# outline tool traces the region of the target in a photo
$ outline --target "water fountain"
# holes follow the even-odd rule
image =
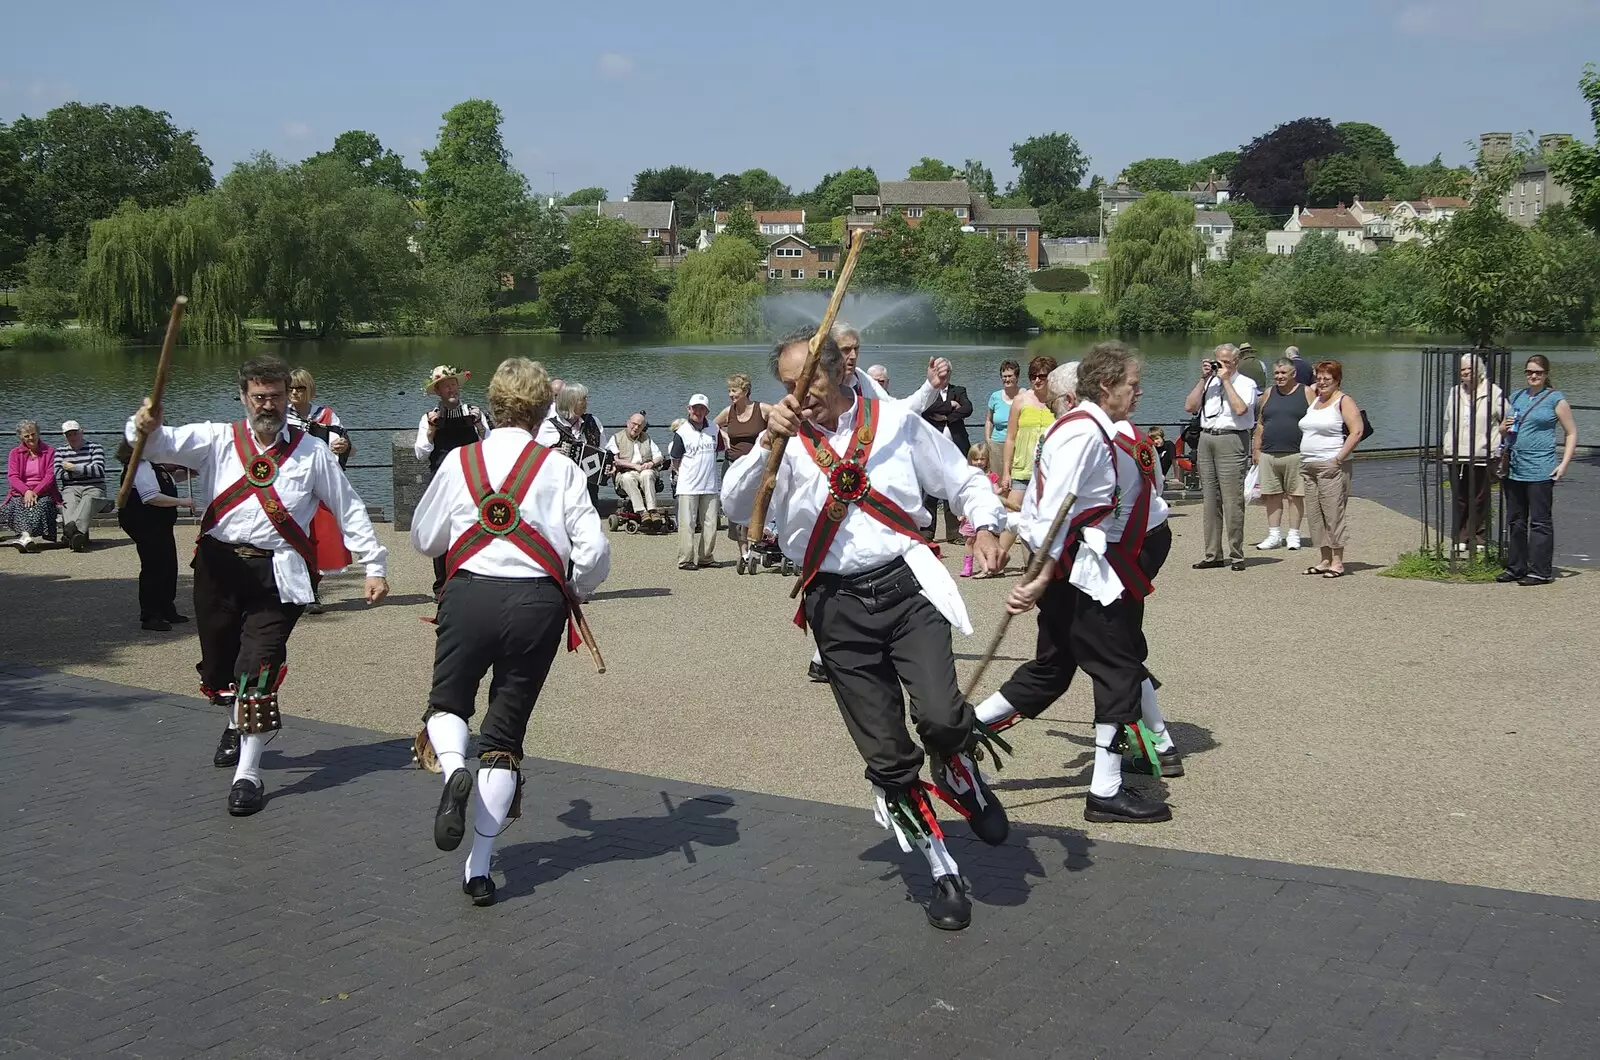
[[[837,318],[847,322],[864,334],[875,325],[886,331],[889,327],[929,329],[937,326],[933,316],[931,299],[924,293],[897,294],[870,292],[846,293]],[[830,296],[826,291],[794,291],[763,296],[760,302],[763,329],[775,333],[786,332],[807,325],[815,326],[823,318]]]

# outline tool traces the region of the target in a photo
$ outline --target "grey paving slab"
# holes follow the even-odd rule
[[[264,758],[270,800],[262,815],[237,821],[223,812],[228,775],[208,764],[218,719],[196,700],[0,665],[0,1056],[457,1057],[1445,1057],[1585,1056],[1600,1016],[1600,903],[1086,840],[1075,830],[1025,826],[1001,849],[957,837],[951,843],[976,891],[974,927],[954,936],[927,928],[920,909],[926,874],[859,810],[531,759],[524,818],[506,837],[496,866],[501,902],[476,910],[458,892],[459,857],[432,848],[430,826],[438,779],[410,768],[407,742],[359,729],[293,718]]]

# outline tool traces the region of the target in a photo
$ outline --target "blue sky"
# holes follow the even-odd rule
[[[0,119],[41,112],[68,99],[148,105],[193,129],[219,175],[258,149],[294,160],[324,148],[341,130],[366,128],[419,167],[448,106],[472,96],[492,98],[506,114],[505,141],[536,190],[602,184],[620,198],[638,169],[681,163],[721,174],[761,165],[800,191],[827,171],[862,164],[891,180],[922,156],[984,159],[1002,185],[1011,174],[1009,146],[1034,133],[1070,131],[1108,179],[1129,161],[1148,156],[1197,157],[1237,146],[1282,121],[1308,115],[1373,122],[1390,131],[1406,161],[1467,161],[1466,143],[1485,130],[1594,132],[1576,85],[1584,62],[1600,60],[1600,0],[1358,0],[1340,5],[1250,0],[1205,4],[1158,1],[1089,4],[1019,0],[995,6],[943,0],[914,4],[818,0],[803,6],[692,0],[669,4],[625,0],[562,4],[348,0],[192,3],[54,0],[13,6],[0,20],[7,44],[0,72]]]

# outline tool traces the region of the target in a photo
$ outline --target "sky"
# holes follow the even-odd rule
[[[505,114],[504,141],[536,192],[600,185],[620,199],[638,170],[680,163],[719,174],[761,166],[801,192],[828,171],[870,164],[882,179],[898,179],[922,156],[988,163],[1002,187],[1014,175],[1009,147],[1031,135],[1069,131],[1091,158],[1090,172],[1112,179],[1125,164],[1144,157],[1195,158],[1237,147],[1284,121],[1306,116],[1371,122],[1389,131],[1407,162],[1469,162],[1469,145],[1483,131],[1595,133],[1576,84],[1585,62],[1600,61],[1600,0],[1358,0],[1336,5],[1277,0],[1114,3],[1015,0],[997,7],[945,0],[908,4],[815,0],[803,6],[685,0],[670,4],[620,0],[569,4],[347,0],[191,3],[56,0],[11,6],[0,18],[7,44],[0,70],[0,121],[74,100],[148,106],[195,131],[218,176],[259,150],[293,161],[324,149],[340,131],[364,128],[420,169],[446,109],[465,98],[491,98]]]

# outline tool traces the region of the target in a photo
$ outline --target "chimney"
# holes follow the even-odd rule
[[[1503,158],[1512,152],[1513,144],[1513,134],[1508,132],[1488,132],[1480,135],[1480,155],[1484,162],[1492,162]]]
[[[1572,141],[1572,135],[1565,133],[1548,133],[1539,137],[1538,142],[1539,154],[1548,157]]]

